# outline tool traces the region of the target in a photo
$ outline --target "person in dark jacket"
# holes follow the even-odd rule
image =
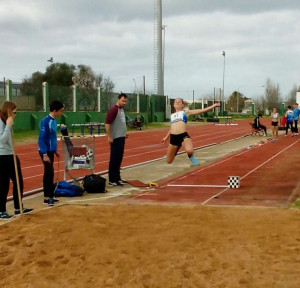
[[[54,155],[59,156],[57,152],[57,123],[56,118],[61,116],[64,110],[64,105],[59,101],[53,101],[50,105],[50,111],[49,115],[42,119],[40,123],[40,128],[38,142],[38,150],[44,166],[43,184],[44,192],[44,203],[52,207],[58,200],[53,198],[54,196],[54,169],[53,165],[54,161]]]
[[[254,120],[253,127],[256,129],[263,129],[264,131],[265,136],[269,136],[267,134],[267,130],[266,126],[262,125],[260,122],[260,117],[262,117],[262,114],[259,114]]]

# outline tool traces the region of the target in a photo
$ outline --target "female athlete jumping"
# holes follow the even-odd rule
[[[170,130],[166,136],[161,140],[164,144],[170,136],[170,143],[168,147],[166,159],[169,164],[173,162],[177,153],[182,145],[191,161],[195,166],[199,164],[197,159],[193,156],[194,152],[192,141],[190,137],[187,132],[186,127],[187,120],[189,116],[204,113],[216,107],[220,107],[220,103],[216,103],[206,108],[202,109],[197,109],[184,111],[184,109],[188,104],[180,98],[176,98],[174,103],[174,107],[176,111],[175,113],[171,114],[171,126]]]

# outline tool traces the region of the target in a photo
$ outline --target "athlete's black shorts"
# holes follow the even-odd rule
[[[175,146],[181,147],[182,146],[182,142],[183,142],[185,138],[190,138],[189,134],[186,132],[179,134],[171,134],[170,137],[170,144],[174,145]]]
[[[276,122],[272,121],[271,124],[273,126],[278,126],[278,122]]]

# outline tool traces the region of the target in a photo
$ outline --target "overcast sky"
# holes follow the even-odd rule
[[[295,85],[300,86],[300,45],[299,41],[300,13],[300,0],[294,0],[217,0],[162,0],[163,25],[166,25],[165,36],[165,94],[172,98],[179,97],[191,100],[194,89],[195,99],[213,95],[214,88],[219,89],[223,87],[223,78],[224,58],[221,51],[226,51],[225,62],[225,79],[224,84],[225,98],[236,90],[248,97],[262,96],[267,78],[280,85],[281,96],[285,97]],[[14,82],[21,82],[24,77],[29,77],[36,71],[44,72],[50,63],[46,60],[53,56],[55,62],[78,65],[82,64],[90,66],[95,73],[103,73],[105,77],[110,77],[116,85],[115,91],[133,92],[136,84],[138,89],[142,89],[142,77],[146,76],[146,92],[154,92],[154,0],[0,0],[0,26],[1,48],[0,79],[10,79]]]

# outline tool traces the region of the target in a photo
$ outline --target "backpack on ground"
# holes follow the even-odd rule
[[[69,197],[82,196],[85,190],[80,187],[75,185],[73,185],[66,181],[61,181],[59,182],[54,184],[55,193],[55,197]]]
[[[91,175],[86,175],[83,179],[82,183],[85,191],[88,193],[105,193],[106,191],[105,187],[106,185],[106,179],[98,175],[94,174],[89,174]]]

